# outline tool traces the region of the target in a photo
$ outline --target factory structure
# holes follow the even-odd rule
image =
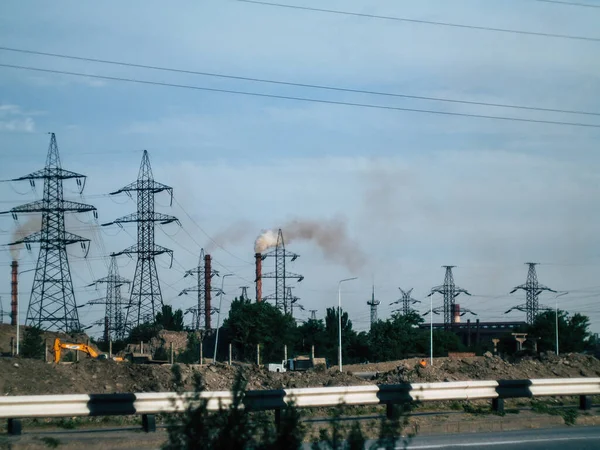
[[[5,244],[12,247],[40,243],[33,284],[29,297],[25,324],[47,330],[70,332],[84,329],[80,321],[72,280],[66,247],[77,243],[85,255],[89,250],[89,239],[70,233],[65,227],[65,213],[91,212],[97,220],[96,208],[91,205],[65,200],[63,196],[63,182],[74,179],[81,194],[85,187],[86,176],[62,168],[56,137],[52,132],[45,168],[10,181],[29,183],[33,188],[36,182],[44,182],[42,199],[13,208],[0,214],[11,214],[19,228],[19,216],[30,213],[42,214],[39,230],[28,234],[15,234],[16,238]],[[101,225],[118,226],[133,222],[137,229],[137,241],[126,249],[104,255],[109,261],[107,274],[90,285],[105,287],[105,296],[87,303],[105,306],[104,318],[100,322],[103,327],[103,340],[122,340],[132,328],[153,321],[164,304],[160,281],[155,258],[165,255],[173,262],[173,250],[155,243],[155,225],[180,224],[177,217],[155,211],[155,194],[166,191],[173,202],[173,188],[154,180],[148,152],[144,150],[137,180],[109,194],[125,194],[136,199],[137,211]],[[453,265],[446,265],[443,283],[430,289],[429,296],[441,295],[443,304],[426,312],[444,319],[420,325],[457,333],[465,345],[470,347],[533,322],[540,311],[546,309],[537,299],[543,291],[556,292],[538,282],[535,263],[529,262],[526,283],[515,287],[511,293],[522,289],[526,294],[526,303],[511,308],[525,313],[526,320],[522,322],[484,322],[470,317],[464,320],[464,315],[476,316],[475,312],[461,306],[457,297],[472,295],[454,282]],[[285,229],[263,231],[256,240],[254,247],[254,302],[271,302],[284,313],[294,316],[296,310],[305,310],[292,290],[305,277],[290,270],[299,256],[286,248],[284,237]],[[184,278],[190,284],[178,294],[193,299],[194,305],[184,310],[189,329],[210,333],[213,329],[212,317],[218,310],[213,300],[225,293],[212,282],[221,275],[213,266],[213,257],[201,249],[197,266],[185,271]],[[16,325],[18,320],[19,264],[18,254],[13,254],[10,270],[11,292],[10,323]],[[400,288],[401,298],[393,303],[400,306],[394,313],[407,315],[415,313],[414,305],[421,302],[412,297],[413,288],[406,290]],[[121,255],[136,259],[135,273],[131,281],[119,275],[117,260]],[[381,302],[375,298],[375,286],[367,302],[372,326],[378,319],[378,308]],[[247,286],[243,286],[240,298],[249,302]],[[311,310],[311,318],[316,319],[316,310]]]

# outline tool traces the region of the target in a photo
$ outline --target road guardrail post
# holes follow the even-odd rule
[[[499,397],[497,397],[492,399],[492,411],[500,413],[504,413],[504,399]]]
[[[20,420],[18,419],[8,419],[8,426],[7,430],[9,435],[21,435],[22,433],[22,424]]]
[[[274,410],[275,422],[276,430],[279,431],[280,431],[281,427],[281,414],[282,412],[280,408],[278,408]]]
[[[581,410],[582,410],[586,411],[591,409],[592,405],[592,400],[591,396],[587,395],[580,395],[579,408]]]
[[[156,424],[155,415],[153,414],[143,414],[142,417],[142,425],[143,431],[147,432],[147,433],[156,431]]]

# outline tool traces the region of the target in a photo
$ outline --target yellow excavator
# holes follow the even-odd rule
[[[80,352],[88,354],[91,357],[95,359],[108,360],[108,355],[104,354],[100,354],[94,350],[91,346],[81,343],[69,343],[61,342],[60,338],[55,338],[53,347],[54,357],[54,362],[59,364],[61,356],[61,351],[64,349],[80,351]],[[117,361],[122,361],[125,360],[121,357],[112,357],[112,360]]]

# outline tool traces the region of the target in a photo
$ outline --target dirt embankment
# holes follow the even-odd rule
[[[378,372],[375,382],[379,384],[389,384],[407,382],[433,382],[479,380],[553,378],[600,377],[600,361],[591,355],[571,354],[557,356],[553,354],[543,354],[538,358],[530,358],[518,360],[512,363],[496,356],[471,357],[458,359],[446,358],[434,358],[433,365],[429,364],[425,367],[420,367],[418,359],[412,359],[376,364],[349,366],[346,370],[357,372]]]
[[[80,393],[151,392],[171,391],[175,389],[170,365],[150,365],[98,360],[86,358],[77,363],[57,365],[36,360],[17,358],[1,358],[0,363],[0,392],[5,395],[61,394]],[[274,373],[262,368],[248,367],[245,371],[249,389],[272,389],[320,386],[341,386],[368,383],[348,374],[343,374],[333,370],[321,372],[312,371],[301,373]],[[230,390],[239,368],[222,364],[206,366],[180,364],[186,390],[193,390],[194,371],[200,373],[207,390]]]
[[[347,367],[357,372],[376,371],[382,367],[390,370],[378,373],[375,379],[367,381],[346,372],[341,374],[335,368],[319,371],[275,373],[250,365],[245,366],[245,374],[250,390],[331,386],[344,386],[364,384],[392,384],[406,382],[435,382],[469,380],[593,377],[600,377],[600,361],[592,356],[569,354],[558,357],[554,355],[544,355],[540,358],[522,360],[512,363],[493,356],[456,359],[436,358],[433,366],[420,367],[417,358],[368,366],[361,365]],[[85,357],[80,362],[69,364],[44,363],[37,360],[14,358],[0,358],[0,392],[5,395],[136,392],[148,392],[169,391],[175,389],[170,365],[148,365],[90,359]],[[186,390],[193,389],[194,372],[200,372],[207,390],[230,390],[239,367],[222,364],[206,366],[181,364],[181,370]]]

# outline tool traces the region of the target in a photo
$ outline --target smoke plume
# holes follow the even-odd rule
[[[13,231],[11,242],[15,242],[21,240],[25,237],[32,233],[39,231],[41,228],[41,216],[30,216],[23,224],[17,222],[17,226],[14,232]],[[13,260],[18,260],[23,244],[18,244],[16,245],[11,245],[10,250],[11,256]]]
[[[281,226],[285,244],[298,240],[310,241],[315,243],[321,250],[326,258],[347,267],[353,273],[357,272],[366,262],[366,256],[357,243],[349,237],[346,227],[346,222],[339,218],[327,221],[305,220],[295,219]],[[255,241],[255,252],[262,252],[277,245],[277,230],[270,229],[262,232]]]
[[[228,244],[235,244],[240,242],[247,238],[253,226],[250,222],[244,221],[240,221],[231,225],[225,229],[212,236],[212,238],[204,247],[207,253],[210,253],[218,247],[222,247]]]

